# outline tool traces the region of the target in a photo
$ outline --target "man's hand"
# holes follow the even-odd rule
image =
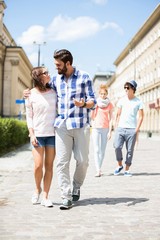
[[[30,93],[30,89],[28,88],[29,89],[25,89],[23,92],[23,98],[25,99],[29,97]]]
[[[75,105],[75,106],[79,107],[83,107],[85,102],[83,98],[82,97],[80,101],[79,101],[75,99],[73,99],[73,101]]]

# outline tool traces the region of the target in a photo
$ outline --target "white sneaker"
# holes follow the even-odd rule
[[[99,173],[98,171],[95,175],[95,177],[101,177],[100,171]]]
[[[33,205],[41,203],[39,201],[40,196],[40,192],[38,195],[38,193],[34,193],[32,196],[32,197],[31,201]]]
[[[104,174],[100,171],[98,171],[95,176],[96,177],[100,177]]]
[[[61,206],[60,204],[60,209],[62,210],[66,210],[71,208],[72,206],[72,201],[67,199],[63,199],[63,202]],[[77,197],[79,195],[73,195]]]
[[[53,204],[51,200],[49,199],[44,199],[41,201],[41,205],[47,207],[53,207]]]
[[[114,172],[114,174],[115,176],[120,174],[120,173],[123,168],[123,166],[119,166]]]
[[[131,177],[132,175],[129,171],[125,171],[124,174],[124,176]]]

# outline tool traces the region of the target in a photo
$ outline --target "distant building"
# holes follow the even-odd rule
[[[141,98],[145,106],[145,116],[144,121],[141,128],[141,131],[150,133],[148,132],[156,133],[160,136],[160,3],[154,11],[139,30],[136,34],[117,58],[114,63],[116,67],[115,75],[109,85],[109,91],[111,100],[116,106],[117,100],[125,94],[124,88],[123,90],[124,83],[130,80],[135,79],[138,85],[136,95]]]
[[[98,72],[94,75],[93,82],[95,93],[97,97],[98,95],[98,91],[101,84],[105,84],[105,85],[109,86],[110,82],[111,82],[114,75],[114,72],[110,71],[108,72]]]
[[[7,7],[4,1],[0,0],[0,117],[15,117],[22,114],[23,108],[20,104],[15,103],[21,101],[15,101],[22,99],[23,95],[23,90],[27,88],[32,88],[30,72],[32,68],[32,65],[29,60],[22,47],[18,46],[17,45],[7,29],[3,22],[4,11]]]

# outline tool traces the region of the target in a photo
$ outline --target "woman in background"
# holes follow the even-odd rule
[[[26,100],[26,110],[27,124],[29,131],[30,140],[32,148],[32,152],[34,160],[34,175],[36,188],[34,193],[32,197],[32,204],[38,204],[40,199],[40,195],[42,191],[41,184],[43,179],[43,197],[41,203],[41,205],[48,207],[53,207],[53,203],[48,197],[49,192],[51,184],[53,173],[53,164],[55,156],[55,138],[54,123],[56,115],[56,109],[57,97],[55,91],[46,84],[50,81],[50,75],[45,67],[35,67],[31,72],[34,88],[30,92],[29,96]]]
[[[91,111],[92,127],[92,136],[94,148],[94,156],[96,169],[96,173],[95,177],[101,177],[102,175],[101,167],[104,159],[107,142],[111,137],[112,127],[112,118],[113,106],[109,99],[107,98],[108,92],[106,85],[101,84],[103,85],[100,85],[99,93],[99,97],[97,99],[97,105],[95,109]]]

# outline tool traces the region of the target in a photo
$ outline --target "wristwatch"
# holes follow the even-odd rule
[[[86,106],[87,105],[85,101],[83,107],[82,105],[83,108],[86,107]]]

